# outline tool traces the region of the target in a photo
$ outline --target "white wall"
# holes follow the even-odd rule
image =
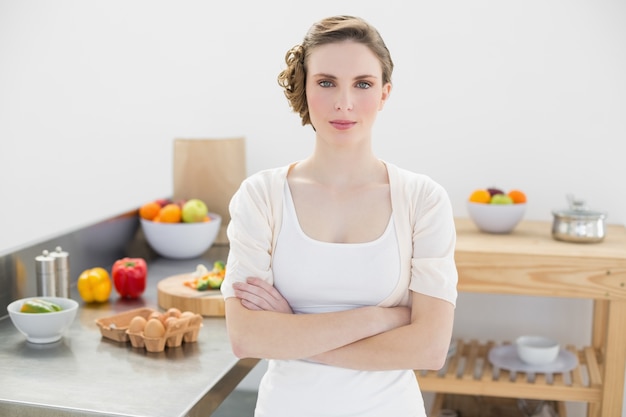
[[[381,157],[405,167],[431,175],[448,189],[457,216],[466,216],[465,201],[471,189],[492,185],[526,190],[530,201],[526,218],[552,220],[551,210],[565,207],[567,192],[586,199],[593,208],[608,211],[610,223],[626,224],[626,199],[623,142],[626,137],[626,3],[620,0],[487,1],[320,1],[296,4],[288,0],[211,2],[207,1],[88,1],[0,0],[0,253],[124,212],[153,198],[172,194],[172,139],[182,137],[247,136],[249,173],[304,157],[311,148],[312,134],[290,110],[275,80],[287,48],[300,41],[307,27],[318,18],[337,13],[359,14],[375,24],[385,38],[395,61],[394,92],[377,125],[375,147]],[[538,309],[543,313],[554,311],[564,319],[551,329],[578,344],[590,337],[577,324],[564,318],[573,313],[588,323],[588,306],[570,306],[551,301]],[[473,318],[483,316],[484,299],[460,299],[459,332],[489,337],[499,326]],[[516,326],[503,326],[512,332],[534,322],[526,313],[529,299],[517,304],[513,301],[501,302]]]

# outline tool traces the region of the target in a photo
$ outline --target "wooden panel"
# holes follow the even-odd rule
[[[618,260],[611,262],[605,259],[587,259],[563,257],[544,257],[537,255],[493,254],[481,252],[457,252],[455,256],[459,276],[458,291],[486,293],[578,298],[612,300],[626,300],[626,261]]]
[[[222,223],[216,240],[218,244],[227,243],[226,229],[230,219],[228,208],[230,200],[246,176],[245,137],[240,137],[232,138],[174,139],[173,178],[173,197],[174,201],[193,198],[199,198],[207,204],[209,211],[219,214],[222,218]]]
[[[602,408],[600,415],[605,416],[615,415],[617,409],[623,411],[622,397],[624,390],[624,376],[626,369],[626,302],[622,301],[614,301],[610,303],[609,312],[609,324],[607,330],[606,342],[604,359],[602,365],[605,390],[603,395]]]
[[[551,222],[523,220],[511,234],[490,234],[479,231],[469,218],[456,218],[455,222],[458,239],[456,247],[458,252],[479,252],[495,254],[534,255],[545,257],[563,257],[573,259],[577,258],[618,260],[626,261],[626,228],[622,225],[606,225],[606,237],[602,242],[594,243],[576,243],[556,241],[551,236]]]
[[[509,235],[497,235],[480,232],[469,219],[456,218],[457,240],[455,258],[459,274],[459,283],[458,287],[460,291],[500,294],[551,296],[605,300],[626,300],[626,227],[613,225],[608,226],[606,239],[600,243],[586,244],[555,241],[550,234],[550,222],[540,222],[524,221]]]

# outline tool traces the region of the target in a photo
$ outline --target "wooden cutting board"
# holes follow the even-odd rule
[[[219,290],[198,291],[188,287],[183,282],[193,280],[192,274],[182,274],[169,277],[162,280],[157,284],[158,302],[159,306],[164,309],[177,308],[182,311],[190,311],[194,313],[209,317],[221,317],[225,316],[224,298]]]

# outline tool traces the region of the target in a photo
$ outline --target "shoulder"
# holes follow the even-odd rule
[[[400,167],[391,163],[385,162],[388,171],[390,186],[397,191],[416,197],[420,196],[424,197],[442,194],[446,194],[444,188],[437,182],[429,176],[424,174],[414,172]]]
[[[268,200],[283,188],[289,168],[289,166],[284,166],[282,167],[274,168],[262,170],[255,173],[243,180],[237,193],[239,195],[244,194],[250,197]]]
[[[286,179],[287,174],[290,166],[282,166],[282,167],[267,169],[262,170],[253,174],[248,177],[242,182],[242,186],[248,187],[259,188],[259,187],[264,188],[270,187],[277,184],[282,184]]]
[[[237,212],[246,213],[254,212],[265,213],[270,216],[279,214],[282,203],[282,199],[284,186],[289,168],[289,166],[261,170],[251,175],[244,179],[230,201],[229,207],[232,214]]]

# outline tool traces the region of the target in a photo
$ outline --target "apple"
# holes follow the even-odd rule
[[[191,199],[186,201],[182,207],[182,221],[188,223],[203,222],[208,213],[208,209],[206,205],[202,200],[198,199]]]
[[[495,204],[504,205],[513,204],[513,199],[509,196],[505,194],[497,194],[493,195],[490,201],[491,204]]]
[[[154,201],[162,207],[163,207],[168,204],[171,203],[171,200],[167,198],[161,198],[163,199],[158,199]]]

